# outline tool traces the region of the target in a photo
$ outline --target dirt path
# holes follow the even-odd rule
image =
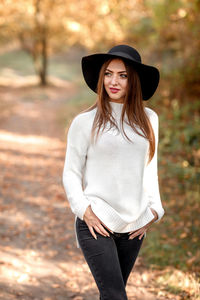
[[[74,219],[65,197],[61,180],[66,144],[63,130],[59,127],[56,121],[56,112],[67,99],[73,92],[73,88],[69,87],[61,89],[51,87],[43,91],[39,88],[0,90],[1,96],[10,109],[12,105],[12,113],[3,115],[0,126],[0,151],[1,173],[0,208],[1,212],[0,225],[0,300],[18,299],[29,300],[65,300],[69,299],[80,300],[98,300],[98,293],[96,287],[80,250],[76,248],[73,227]],[[138,259],[136,266],[130,277],[127,289],[129,300],[138,299],[149,300],[162,299],[162,295],[156,296],[151,291],[150,280],[152,280],[150,272],[144,269]]]

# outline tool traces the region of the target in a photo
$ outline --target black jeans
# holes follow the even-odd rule
[[[100,293],[100,300],[128,300],[125,288],[129,276],[138,255],[144,236],[140,241],[138,236],[131,240],[128,240],[128,233],[118,234],[120,233],[110,233],[110,237],[105,237],[94,230],[97,236],[97,240],[92,236],[86,223],[86,222],[77,217],[76,222],[76,226],[77,236],[82,252],[94,278]]]

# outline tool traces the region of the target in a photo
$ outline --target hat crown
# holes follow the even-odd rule
[[[141,57],[137,50],[134,48],[127,45],[118,45],[116,46],[115,46],[108,51],[108,54],[110,54],[123,55],[128,56],[134,60],[141,63]]]
[[[130,64],[137,72],[140,80],[143,100],[147,100],[152,97],[156,90],[158,85],[160,76],[158,69],[152,66],[148,65],[142,63],[141,57],[137,50],[131,46],[125,45],[117,45],[112,48],[106,53],[98,53],[86,56],[82,58],[82,70],[84,78],[88,86],[97,94],[97,87],[101,68],[104,63],[109,60],[119,58],[123,60],[126,64]]]

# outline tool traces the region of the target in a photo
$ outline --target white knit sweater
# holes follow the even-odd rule
[[[85,210],[90,204],[93,211],[104,224],[114,232],[126,232],[138,229],[152,220],[154,216],[150,208],[154,209],[158,215],[156,222],[160,220],[164,213],[160,197],[157,169],[157,159],[158,131],[159,123],[158,116],[152,109],[145,107],[145,111],[150,120],[154,131],[156,142],[156,150],[153,158],[147,166],[149,144],[148,140],[134,132],[132,128],[124,121],[124,128],[126,133],[133,142],[129,142],[123,135],[120,125],[120,120],[123,103],[110,102],[112,109],[112,113],[115,118],[120,129],[120,132],[114,128],[105,131],[98,137],[97,144],[92,145],[90,139],[91,130],[96,111],[96,108],[88,112],[81,113],[74,118],[71,124],[68,132],[66,154],[63,175],[63,183],[67,197],[73,213],[82,220]],[[126,114],[124,119],[127,120]],[[143,132],[137,127],[141,133]],[[79,244],[77,240],[77,248]]]

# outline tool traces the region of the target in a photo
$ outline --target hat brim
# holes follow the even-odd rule
[[[90,89],[92,89],[96,94],[97,84],[101,67],[105,61],[111,58],[120,58],[125,60],[129,62],[135,69],[138,73],[140,80],[141,84],[142,94],[143,100],[147,100],[152,97],[156,90],[158,86],[160,75],[158,69],[152,66],[143,64],[134,60],[128,55],[124,53],[120,54],[104,54],[98,53],[100,54],[95,54],[83,57],[81,62],[83,75],[86,82]]]

